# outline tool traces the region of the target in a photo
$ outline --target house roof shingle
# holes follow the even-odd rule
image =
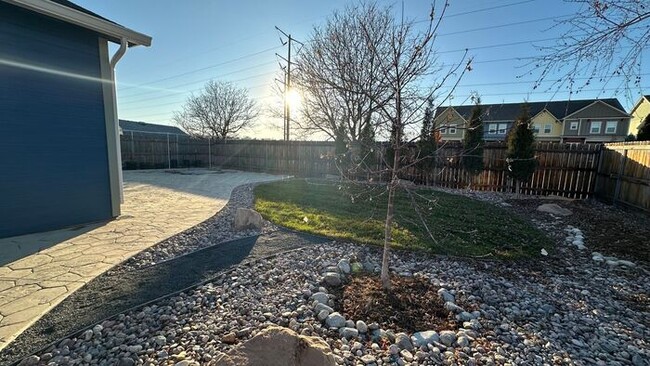
[[[162,125],[142,122],[136,121],[123,120],[119,120],[120,127],[124,132],[128,131],[159,134],[163,134],[188,135],[179,128],[174,126]]]
[[[118,25],[120,25],[116,23],[93,12],[70,1],[68,0],[48,0],[50,1],[67,7],[81,12],[92,16]]]
[[[530,109],[530,115],[534,116],[545,109],[555,116],[559,121],[567,116],[599,100],[624,112],[624,108],[616,98],[610,98],[608,99],[592,99],[564,101],[538,102],[527,102]],[[484,119],[494,121],[512,121],[520,114],[522,103],[507,103],[505,104],[487,104],[481,105],[483,110]],[[464,105],[462,106],[451,106],[465,119],[469,118],[474,105]],[[435,117],[436,117],[449,107],[437,107]]]

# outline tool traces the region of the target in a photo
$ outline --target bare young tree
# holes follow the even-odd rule
[[[388,8],[379,8],[375,3],[367,2],[348,6],[341,12],[336,12],[329,18],[324,26],[315,28],[311,39],[302,49],[298,56],[296,72],[293,78],[294,86],[302,91],[301,113],[300,118],[293,122],[294,126],[306,132],[320,132],[335,140],[342,126],[347,140],[352,142],[359,141],[367,124],[377,124],[380,116],[376,113],[379,107],[372,99],[385,99],[382,95],[388,91],[380,82],[381,77],[380,73],[381,61],[377,59],[376,50],[369,49],[368,42],[379,48],[387,44],[382,38],[393,20]]]
[[[379,29],[361,24],[369,52],[378,64],[378,78],[374,87],[367,85],[364,91],[366,95],[384,118],[381,127],[390,134],[389,147],[392,152],[392,161],[385,162],[388,167],[387,202],[381,272],[380,279],[384,290],[390,290],[391,286],[389,266],[390,251],[395,210],[394,204],[397,190],[400,185],[399,177],[403,170],[419,163],[423,159],[417,156],[409,156],[409,164],[402,164],[403,159],[401,154],[412,141],[405,138],[407,128],[422,124],[422,111],[430,99],[436,97],[443,87],[448,88],[448,93],[438,104],[442,104],[451,94],[466,71],[470,70],[471,59],[466,60],[466,53],[459,62],[449,69],[443,69],[437,62],[434,45],[437,32],[449,4],[446,0],[438,13],[435,4],[431,8],[428,24],[422,28],[417,28],[413,21],[396,21],[393,16],[389,25]],[[378,95],[373,92],[374,88],[386,91]],[[457,79],[450,88],[448,84],[454,78]],[[382,40],[380,44],[374,43],[373,40]],[[426,228],[426,223],[422,219],[422,223]]]
[[[568,19],[559,21],[556,27],[567,28],[554,46],[538,47],[543,55],[533,60],[533,68],[541,73],[535,87],[539,87],[542,81],[553,81],[548,89],[559,88],[567,88],[571,91],[579,91],[595,81],[606,83],[617,77],[622,77],[623,81],[616,86],[628,89],[641,84],[641,56],[650,43],[650,5],[647,1],[637,0],[565,0],[566,2],[580,6],[580,10]]]
[[[381,274],[382,287],[387,290],[391,288],[390,274],[389,270],[390,248],[392,241],[392,232],[394,216],[394,203],[399,180],[401,158],[400,154],[403,147],[405,127],[414,120],[412,113],[419,110],[422,103],[422,79],[437,70],[434,55],[434,37],[447,5],[445,2],[440,18],[436,21],[434,9],[431,10],[429,25],[424,31],[417,31],[412,22],[400,22],[384,29],[382,39],[386,39],[386,46],[380,50],[376,45],[368,42],[372,53],[379,61],[381,74],[380,85],[390,90],[389,98],[376,101],[382,114],[386,117],[391,136],[390,141],[393,154],[393,161],[390,167],[390,176],[388,184],[388,197],[386,214]],[[371,35],[374,29],[364,29],[364,34]],[[429,90],[427,97],[431,97],[434,92]]]
[[[174,113],[173,119],[176,124],[180,126],[193,136],[214,138],[224,140],[235,135],[240,131],[250,126],[257,117],[259,112],[256,102],[249,97],[247,89],[238,87],[230,82],[209,81],[202,92],[197,95],[191,95],[182,107],[182,111]]]

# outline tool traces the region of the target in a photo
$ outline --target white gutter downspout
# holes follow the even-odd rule
[[[110,60],[110,73],[112,86],[113,114],[115,119],[114,124],[114,130],[116,145],[116,158],[118,171],[120,203],[124,203],[123,184],[122,162],[121,157],[121,148],[119,126],[119,119],[117,111],[116,86],[115,77],[115,68],[117,64],[124,55],[128,47],[128,42],[126,38],[122,38],[121,43],[119,48]]]

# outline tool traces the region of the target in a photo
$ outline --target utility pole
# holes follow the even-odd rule
[[[290,141],[290,135],[291,107],[289,101],[289,96],[292,91],[291,88],[291,65],[292,67],[291,57],[292,43],[296,42],[303,46],[303,43],[297,40],[276,26],[274,28],[288,39],[284,41],[280,38],[281,43],[288,46],[286,58],[276,53],[276,55],[287,63],[287,68],[281,67],[285,72],[284,82],[282,82],[283,86],[284,102],[284,141]]]

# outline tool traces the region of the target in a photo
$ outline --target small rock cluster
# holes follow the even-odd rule
[[[625,267],[632,268],[636,266],[634,262],[619,259],[615,257],[609,256],[605,256],[598,252],[592,252],[592,261],[599,263],[604,263],[610,266],[615,267]]]
[[[583,250],[586,248],[584,244],[584,237],[582,231],[578,228],[569,225],[565,230],[567,233],[566,242],[570,244],[575,246],[578,250]]]
[[[339,364],[347,364],[345,360],[352,361],[358,356],[364,364],[402,364],[406,362],[432,360],[441,361],[441,350],[468,347],[477,335],[475,331],[481,328],[479,310],[469,313],[456,304],[454,293],[442,287],[437,293],[445,304],[445,308],[450,312],[456,314],[456,318],[464,325],[459,331],[447,330],[428,330],[417,332],[410,336],[405,333],[395,333],[390,330],[382,329],[378,323],[374,322],[368,323],[363,320],[346,319],[343,315],[333,309],[334,303],[334,295],[330,294],[325,287],[319,287],[318,292],[313,293],[308,289],[303,290],[303,294],[309,297],[313,310],[317,317],[330,331],[337,332],[342,340],[347,341],[347,345],[342,346],[339,353],[335,348],[335,354],[341,356],[337,359]],[[339,260],[336,266],[326,266],[322,278],[322,283],[331,286],[338,286],[345,282],[348,275],[365,270],[373,272],[378,269],[374,263],[368,262],[364,267],[356,258]],[[379,359],[374,355],[360,352],[364,344],[371,343],[371,348],[380,349],[379,343],[386,345],[386,340],[391,343],[388,347],[388,354]],[[408,270],[401,273],[407,276],[413,276]]]

